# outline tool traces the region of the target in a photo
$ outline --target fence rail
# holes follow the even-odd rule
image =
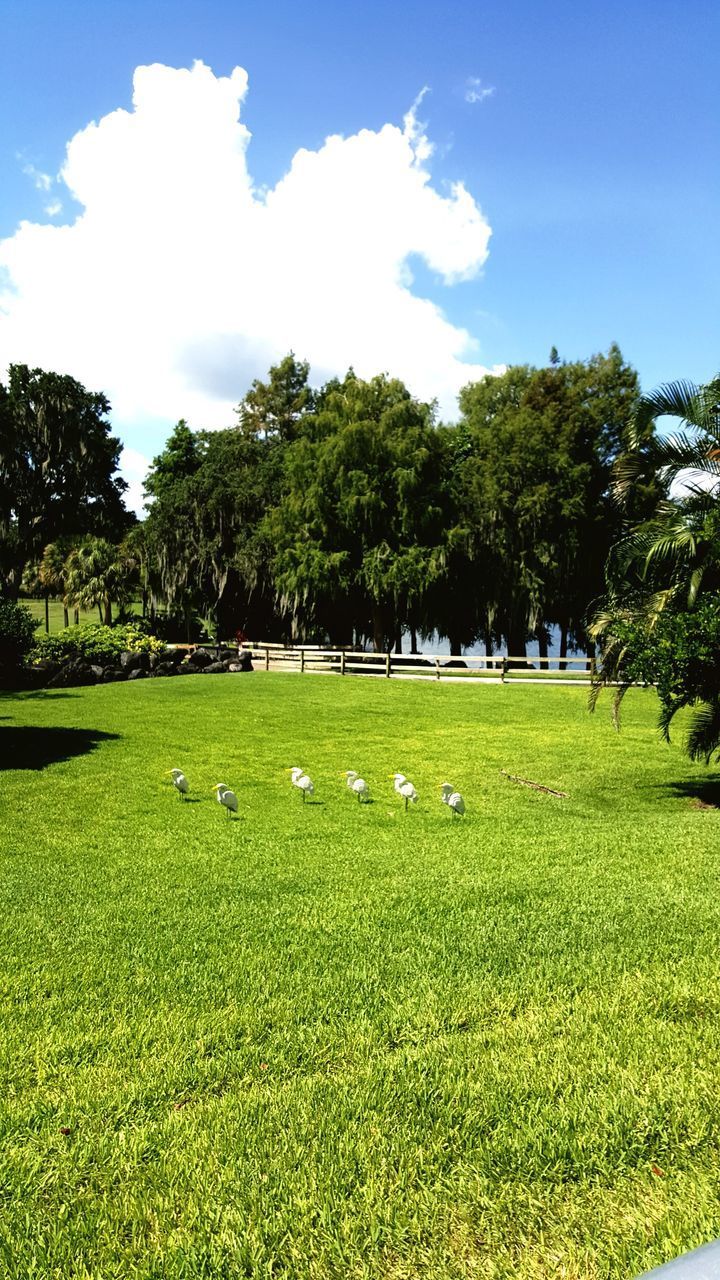
[[[505,655],[470,655],[459,658],[450,654],[417,655],[386,653],[373,653],[312,645],[285,645],[275,642],[248,642],[241,645],[263,669],[348,675],[357,674],[381,676],[387,678],[439,680],[482,680],[492,683],[555,683],[589,685],[596,676],[595,659],[586,656],[535,658],[516,657]]]

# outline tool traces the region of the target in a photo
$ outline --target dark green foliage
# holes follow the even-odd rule
[[[308,365],[290,355],[270,370],[266,382],[255,381],[238,409],[239,427],[221,432],[191,432],[181,420],[147,478],[149,509],[138,562],[151,600],[184,619],[186,633],[197,615],[227,638],[240,628],[256,637],[310,639],[349,644],[372,639],[377,648],[399,647],[403,630],[426,637],[436,630],[449,638],[453,653],[483,637],[488,648],[505,639],[514,653],[523,654],[529,632],[546,644],[550,624],[560,624],[565,643],[583,644],[585,611],[601,587],[605,555],[621,520],[609,497],[610,467],[619,446],[621,428],[637,401],[636,377],[614,346],[607,355],[538,370],[523,366],[465,388],[461,395],[462,421],[456,426],[436,427],[433,406],[416,401],[401,382],[384,375],[365,381],[351,372],[315,391],[308,386]]]
[[[140,620],[134,622],[110,627],[97,623],[84,623],[54,634],[43,636],[35,643],[32,656],[35,661],[47,658],[60,662],[79,659],[89,662],[109,662],[125,651],[149,653],[160,652],[164,646],[157,638],[147,633],[147,629]]]
[[[342,383],[326,390],[317,413],[306,420],[302,434],[286,453],[283,497],[266,522],[274,552],[273,571],[284,608],[290,612],[296,629],[318,629],[339,642],[351,643],[353,632],[372,635],[377,650],[392,647],[399,627],[421,617],[426,594],[432,582],[443,523],[440,439],[433,427],[433,408],[412,399],[402,383],[382,376],[365,383],[350,373]]]
[[[695,610],[683,611],[667,608],[651,621],[643,621],[641,615],[629,609],[606,621],[602,632],[604,660],[600,675],[620,682],[616,707],[629,686],[635,684],[656,684],[661,705],[660,726],[665,737],[669,738],[671,723],[679,711],[686,707],[695,707],[695,712],[688,731],[687,749],[691,759],[710,761],[720,744],[720,594],[705,594]]]
[[[44,547],[59,538],[76,539],[90,533],[115,540],[134,519],[124,510],[122,495],[128,485],[116,475],[121,441],[109,435],[109,403],[103,394],[89,392],[72,377],[11,364],[7,388],[0,383],[0,565],[8,591],[17,592],[26,560],[40,559]]]
[[[667,737],[676,712],[687,706],[695,708],[686,740],[689,756],[709,762],[720,749],[720,423],[720,378],[700,388],[686,382],[671,383],[642,398],[625,434],[625,448],[614,465],[614,489],[632,526],[609,556],[607,571],[608,594],[591,627],[603,650],[602,674],[590,700],[593,707],[603,684],[616,681],[615,718],[628,685],[635,679],[657,682],[661,703],[660,729]],[[655,418],[672,414],[681,419],[680,431],[660,437]],[[631,518],[638,509],[638,492],[650,508],[639,523]]]
[[[18,665],[33,647],[36,629],[39,625],[27,607],[10,600],[0,599],[0,666],[13,667]]]
[[[584,644],[586,609],[603,588],[605,558],[622,525],[609,495],[612,462],[619,449],[622,430],[638,399],[637,377],[614,345],[607,355],[572,364],[555,362],[548,368],[512,367],[505,375],[471,384],[460,393],[462,453],[455,452],[454,480],[459,520],[452,537],[482,574],[483,613],[479,629],[505,636],[512,654],[524,655],[528,634],[542,632],[548,622],[560,626],[564,643]]]
[[[154,495],[144,527],[144,550],[150,594],[173,615],[181,617],[183,638],[191,638],[194,616],[210,614],[225,637],[251,625],[257,637],[268,634],[274,614],[274,591],[269,581],[268,555],[261,523],[266,511],[279,495],[280,445],[273,439],[259,438],[236,429],[217,432],[197,432],[193,437],[192,454],[184,447],[185,425],[180,423],[163,454],[155,460],[147,484],[147,493]],[[183,441],[183,451],[178,457],[177,440]]]

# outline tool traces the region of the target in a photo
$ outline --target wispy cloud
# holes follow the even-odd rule
[[[495,88],[491,86],[483,86],[481,79],[476,77],[469,77],[465,83],[464,97],[466,102],[471,104],[480,103],[493,96],[495,92]]]
[[[250,383],[290,349],[310,361],[315,380],[343,373],[351,363],[364,378],[386,370],[404,379],[414,395],[439,401],[442,414],[454,414],[459,387],[485,374],[468,331],[452,323],[436,303],[413,292],[408,265],[416,255],[447,285],[476,277],[487,258],[491,229],[475,199],[460,182],[443,191],[434,188],[428,162],[433,148],[416,116],[424,94],[419,95],[403,122],[346,136],[330,135],[317,150],[299,149],[284,176],[269,190],[258,192],[246,163],[249,132],[238,116],[247,91],[247,74],[241,67],[222,78],[199,62],[188,71],[156,64],[135,70],[133,110],[119,109],[73,136],[50,205],[61,187],[82,207],[71,225],[23,222],[0,246],[0,358],[0,378],[7,362],[18,361],[66,372],[107,393],[122,430],[154,420],[169,423],[184,415],[196,426],[217,427],[233,422],[233,409]]]
[[[36,189],[45,192],[49,192],[53,185],[54,180],[52,176],[39,170],[30,162],[23,163],[22,172],[31,179]],[[23,159],[19,155],[17,159]]]

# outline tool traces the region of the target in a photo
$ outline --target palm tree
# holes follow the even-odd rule
[[[66,596],[66,565],[68,549],[59,542],[54,542],[46,545],[43,552],[38,571],[38,576],[46,601],[46,621],[47,619],[47,602],[50,597],[60,597],[63,603],[64,625],[66,629],[69,625],[68,604]]]
[[[678,480],[699,489],[714,491],[720,483],[720,373],[706,385],[699,386],[685,380],[666,384],[641,397],[626,436],[626,449],[616,460],[614,468],[614,491],[619,501],[627,506],[635,487],[644,481],[658,481],[667,495]],[[676,417],[680,423],[680,429],[666,436],[657,435],[656,424],[658,417]]]
[[[104,539],[92,537],[86,539],[71,552],[66,562],[67,584],[67,599],[78,608],[89,609],[97,606],[101,622],[112,625],[112,602],[120,603],[127,597],[122,569],[118,561],[118,549]]]
[[[617,725],[621,700],[630,685],[624,677],[633,642],[628,636],[639,628],[652,642],[665,615],[695,611],[701,598],[720,592],[720,374],[703,387],[687,382],[668,383],[642,398],[626,435],[627,448],[614,465],[614,492],[620,504],[631,506],[640,486],[655,486],[660,496],[650,517],[633,526],[613,551],[608,562],[609,595],[590,626],[590,635],[600,641],[603,650],[601,673],[590,694],[593,707],[604,684],[617,684],[613,714]],[[706,681],[700,686],[677,691],[664,701],[659,727],[667,739],[673,717],[683,705],[695,707],[686,743],[690,758],[709,760],[720,746],[720,690]],[[681,420],[679,430],[666,436],[657,435],[656,418],[671,415]]]
[[[117,557],[118,567],[124,580],[126,593],[140,589],[142,598],[142,617],[146,618],[149,589],[149,559],[146,532],[143,523],[137,523],[127,533],[118,548]]]

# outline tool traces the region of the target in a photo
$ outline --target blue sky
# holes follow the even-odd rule
[[[71,138],[119,108],[131,111],[133,72],[143,64],[187,69],[201,59],[219,79],[241,66],[250,78],[240,117],[252,135],[245,157],[254,188],[276,188],[301,147],[319,154],[327,137],[398,127],[422,88],[429,90],[416,110],[416,132],[434,148],[431,159],[415,153],[438,197],[422,252],[393,241],[414,279],[404,279],[404,290],[441,308],[449,327],[466,330],[476,345],[451,357],[483,367],[516,362],[544,363],[553,343],[564,358],[582,358],[617,341],[647,387],[679,376],[704,381],[720,368],[717,317],[720,280],[720,187],[718,162],[720,7],[711,2],[593,3],[468,2],[399,4],[257,3],[50,2],[27,1],[2,6],[0,55],[0,238],[12,243],[22,219],[38,226],[71,224],[83,209],[59,183],[43,191],[41,174],[56,178]],[[346,354],[318,331],[306,353],[301,311],[297,320],[253,343],[247,329],[216,339],[230,353],[215,385],[208,370],[211,336],[199,360],[202,388],[226,404],[237,401],[266,356],[286,341],[323,373]],[[160,445],[183,397],[168,392],[168,409],[122,389],[123,365],[89,360],[81,326],[72,347],[72,323],[57,356],[84,381],[105,374],[112,399],[124,405],[115,424],[132,451],[149,457]],[[450,199],[461,182],[492,231],[486,258],[478,220],[464,225]],[[48,334],[39,349],[20,354],[8,324],[0,358],[46,363],[55,352]],[[368,161],[373,205],[382,207],[386,164],[378,146]],[[151,256],[153,231],[145,235],[141,187],[133,195],[129,220]],[[436,340],[427,316],[417,330],[417,361],[424,366]],[[412,375],[412,357],[387,339],[388,369]],[[11,313],[15,333],[33,333],[42,298],[34,284],[23,329]],[[115,162],[112,146],[98,143],[77,171]],[[467,240],[453,268],[441,264],[442,247],[456,232]],[[96,324],[114,308],[108,282],[98,279]],[[338,275],[337,256],[328,266],[314,241],[316,278]],[[360,335],[374,329],[371,296],[362,301]],[[202,426],[203,395],[188,395],[191,422]],[[388,208],[405,199],[407,172],[396,190],[390,173]],[[347,210],[349,258],[361,233]],[[183,358],[195,369],[196,346],[183,334]],[[264,241],[264,275],[272,275],[274,255]],[[384,253],[380,226],[366,252]],[[63,257],[63,242],[56,236],[48,261]],[[89,274],[80,287],[86,312],[90,305]],[[332,304],[339,329],[345,316],[334,292]],[[293,195],[313,221],[298,181]],[[276,234],[287,240],[291,206]],[[309,275],[294,283],[310,299]],[[141,312],[145,302],[136,281],[133,297]],[[328,158],[322,181],[331,182],[334,166]],[[351,272],[345,294],[351,308],[354,284]],[[128,348],[127,379],[138,355]],[[406,218],[412,221],[415,196],[409,194]],[[275,310],[283,311],[282,291],[276,287]],[[191,261],[194,250],[185,227],[184,242]],[[107,257],[115,256],[106,223]],[[452,378],[436,394],[448,397]],[[367,350],[368,371],[378,354]],[[122,347],[122,328],[111,339]]]

